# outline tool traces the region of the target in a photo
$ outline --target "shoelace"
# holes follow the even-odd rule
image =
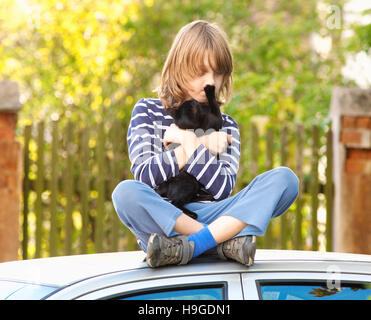
[[[167,246],[164,251],[163,253],[166,261],[169,263],[178,263],[181,258],[181,247],[182,241],[179,239],[174,239],[166,241]]]
[[[234,254],[239,250],[240,246],[240,244],[238,240],[233,240],[235,239],[231,240],[223,251],[228,255],[229,254]]]

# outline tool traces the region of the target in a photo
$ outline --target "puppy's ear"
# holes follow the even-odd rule
[[[219,106],[218,102],[216,101],[215,92],[215,86],[213,86],[207,85],[204,89],[208,102],[210,107],[215,108],[217,106]]]
[[[204,90],[206,95],[208,99],[209,100],[215,98],[215,86],[212,86],[208,85],[204,87]]]

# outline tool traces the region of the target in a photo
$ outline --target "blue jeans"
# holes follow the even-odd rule
[[[248,224],[236,237],[248,235],[264,235],[269,222],[272,218],[277,217],[286,212],[296,199],[299,191],[299,180],[292,170],[286,167],[278,167],[256,176],[250,184],[233,196],[222,200],[207,203],[199,202],[188,203],[184,207],[198,214],[198,222],[209,224],[221,216],[230,215]],[[182,214],[181,210],[165,200],[150,187],[144,183],[134,180],[126,180],[119,183],[113,192],[112,197],[114,207],[120,219],[131,231],[136,237],[141,248],[146,252],[148,239],[151,233],[157,233],[171,237],[179,234],[173,230],[177,218]]]

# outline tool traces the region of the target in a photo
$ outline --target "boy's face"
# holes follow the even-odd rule
[[[192,80],[187,83],[188,90],[187,92],[188,94],[186,100],[188,100],[192,98],[200,102],[206,102],[207,98],[204,89],[205,85],[210,85],[215,86],[215,90],[216,96],[219,91],[222,84],[223,78],[223,74],[218,74],[213,71],[208,62],[208,58],[205,54],[204,63],[207,71],[202,75],[192,79]]]

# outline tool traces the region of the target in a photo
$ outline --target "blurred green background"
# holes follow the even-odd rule
[[[23,107],[20,116],[20,126],[30,120],[69,117],[91,123],[97,122],[104,118],[128,118],[136,101],[143,97],[156,97],[152,91],[159,83],[160,73],[173,39],[182,26],[196,19],[202,19],[218,23],[228,35],[234,57],[234,88],[232,101],[223,109],[238,121],[250,120],[254,116],[265,116],[253,118],[264,123],[290,120],[321,123],[327,120],[331,91],[334,85],[354,85],[353,81],[345,80],[341,73],[347,53],[363,51],[368,53],[371,41],[371,25],[345,24],[343,8],[347,1],[319,1],[315,0],[265,1],[252,0],[232,1],[212,0],[186,1],[148,0],[143,1],[101,0],[97,1],[85,0],[1,0],[0,5],[0,73],[2,78],[17,81],[21,87]],[[345,29],[352,32],[343,38]]]
[[[133,235],[117,220],[110,197],[112,190],[119,181],[132,178],[126,147],[126,131],[134,104],[142,97],[157,97],[153,91],[159,84],[162,67],[175,36],[182,26],[194,20],[201,19],[217,23],[227,33],[234,58],[234,83],[231,101],[221,109],[232,116],[241,128],[241,150],[240,169],[233,195],[247,185],[256,175],[271,167],[286,165],[300,173],[302,194],[284,217],[287,222],[272,222],[268,247],[318,249],[316,236],[319,240],[319,250],[325,250],[327,226],[325,189],[328,181],[326,174],[328,133],[330,129],[329,108],[333,86],[371,88],[371,1],[361,0],[340,1],[298,0],[202,0],[196,1],[140,0],[0,0],[0,80],[10,79],[19,83],[23,107],[18,115],[17,136],[23,146],[27,145],[25,156],[28,174],[24,176],[23,213],[20,217],[23,258],[83,252],[137,249]],[[294,229],[299,241],[293,241]],[[39,125],[41,121],[46,123],[45,130]],[[312,235],[318,226],[319,234]],[[283,134],[286,125],[290,131]]]

